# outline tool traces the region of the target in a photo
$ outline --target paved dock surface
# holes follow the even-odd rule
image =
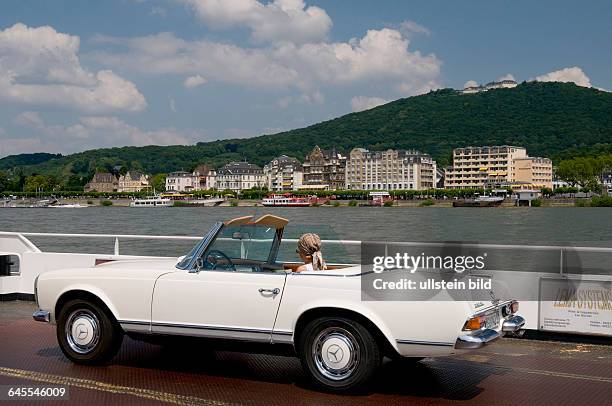
[[[35,304],[28,302],[0,302],[0,385],[30,386],[59,385],[69,386],[70,403],[85,405],[112,404],[239,405],[405,405],[462,404],[529,405],[609,405],[612,398],[612,346],[535,341],[520,339],[505,339],[480,351],[453,358],[425,359],[413,365],[388,361],[382,366],[370,392],[360,396],[343,396],[321,393],[308,385],[297,358],[268,355],[254,355],[212,350],[195,346],[173,349],[137,342],[126,338],[119,354],[110,365],[101,367],[76,366],[63,357],[55,339],[55,327],[30,319]],[[37,404],[66,405],[66,401],[41,401]]]

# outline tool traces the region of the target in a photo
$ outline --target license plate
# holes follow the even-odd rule
[[[490,329],[494,329],[494,330],[498,328],[500,323],[500,316],[499,309],[494,309],[496,310],[488,314],[487,315],[485,322],[485,328]]]

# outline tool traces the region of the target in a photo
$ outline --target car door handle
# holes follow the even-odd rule
[[[260,288],[258,289],[259,293],[270,293],[274,295],[281,293],[279,288],[270,289]]]

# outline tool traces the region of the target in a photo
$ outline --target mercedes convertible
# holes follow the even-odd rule
[[[72,268],[42,273],[35,281],[35,295],[39,309],[33,315],[34,319],[56,325],[59,346],[67,358],[78,364],[109,363],[117,353],[125,335],[144,340],[185,337],[235,343],[246,351],[248,342],[287,347],[301,360],[303,368],[317,385],[332,391],[353,391],[364,387],[384,358],[419,358],[451,355],[479,348],[507,334],[521,332],[525,320],[517,314],[518,302],[511,300],[492,300],[490,304],[476,306],[468,301],[402,301],[364,300],[361,280],[368,272],[359,265],[330,265],[323,271],[294,272],[299,263],[278,261],[278,255],[287,219],[265,214],[258,218],[248,216],[216,223],[186,255],[177,258],[116,260],[85,268]]]

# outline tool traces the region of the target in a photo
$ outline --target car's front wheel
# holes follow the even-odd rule
[[[85,300],[78,299],[70,301],[63,306],[57,318],[57,338],[61,349],[65,356],[75,363],[84,364],[99,364],[107,362],[117,354],[123,339],[123,333],[107,310],[94,303]]]
[[[341,317],[324,317],[309,322],[305,327],[301,336],[298,350],[303,367],[315,383],[325,389],[338,392],[352,392],[362,390],[371,378],[381,361],[381,351],[376,341],[370,332],[361,324],[353,320]]]

